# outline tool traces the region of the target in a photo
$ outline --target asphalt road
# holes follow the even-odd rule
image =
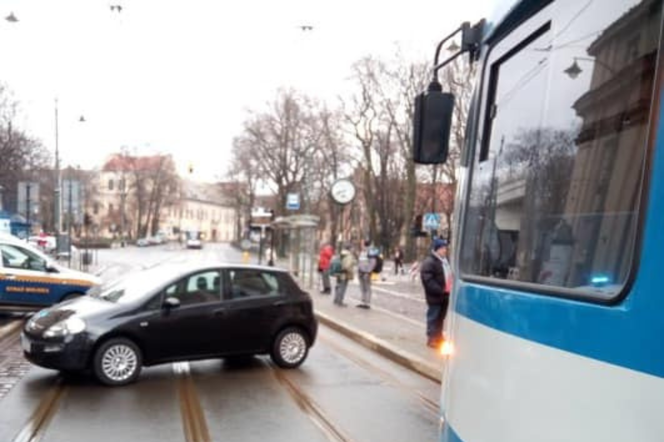
[[[298,370],[279,370],[272,365],[268,358],[258,357],[237,361],[212,360],[188,363],[169,364],[145,369],[137,383],[121,388],[104,387],[85,376],[63,376],[57,372],[33,367],[0,401],[0,440],[12,442],[33,441],[55,442],[139,440],[146,441],[410,441],[437,441],[439,385],[391,362],[327,328],[321,327],[318,340],[305,364]],[[104,280],[164,262],[220,259],[237,262],[241,254],[227,246],[210,246],[200,251],[191,251],[172,246],[161,246],[143,249],[130,248],[100,252],[99,260]],[[3,351],[18,363],[16,335],[11,334],[0,340],[0,359]]]

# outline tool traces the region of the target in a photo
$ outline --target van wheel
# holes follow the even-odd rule
[[[271,357],[275,364],[282,368],[295,368],[301,365],[307,357],[309,347],[307,335],[299,327],[289,327],[279,332],[274,341],[271,352]]]
[[[119,386],[128,384],[136,380],[140,373],[142,366],[142,357],[141,352],[137,345],[128,339],[122,338],[113,338],[103,343],[97,350],[94,355],[93,368],[94,374],[101,383],[111,386]]]

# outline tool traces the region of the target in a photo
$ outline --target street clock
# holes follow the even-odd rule
[[[355,187],[351,181],[347,179],[341,179],[334,182],[332,186],[330,191],[332,199],[338,204],[345,205],[349,203],[354,199],[356,192]]]

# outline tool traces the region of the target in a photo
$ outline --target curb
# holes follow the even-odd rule
[[[433,381],[440,383],[442,378],[442,369],[419,357],[396,347],[381,339],[369,333],[357,329],[341,321],[334,319],[316,309],[315,313],[320,322],[352,339],[365,347],[370,349],[376,352],[398,364],[403,366]]]
[[[4,326],[0,327],[0,340],[4,339],[17,330],[15,329],[20,329],[23,323],[23,321],[19,320],[12,322]]]

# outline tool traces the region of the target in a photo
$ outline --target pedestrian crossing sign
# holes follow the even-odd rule
[[[440,224],[441,218],[439,213],[426,213],[423,217],[423,230],[435,230],[439,228]]]

